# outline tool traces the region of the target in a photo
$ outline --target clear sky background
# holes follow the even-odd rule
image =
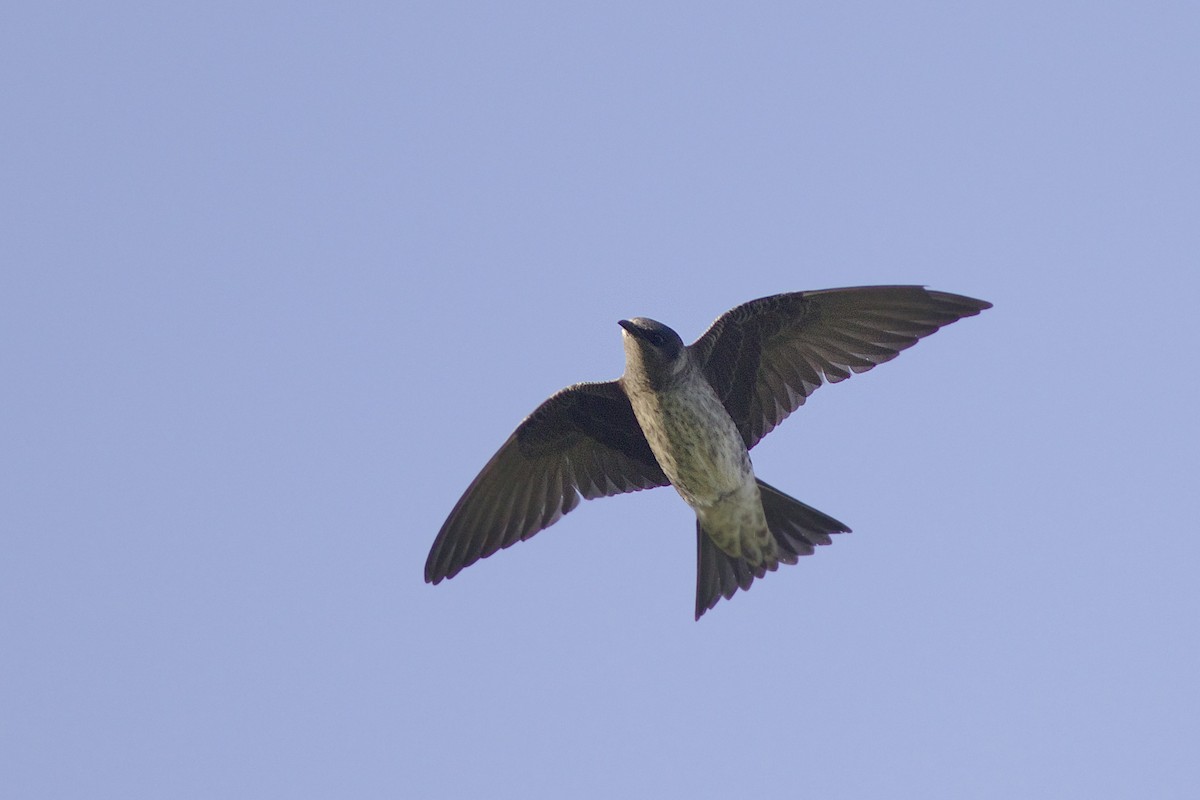
[[[10,6],[0,25],[0,404],[0,795],[13,798],[1193,797],[1200,780],[1200,553],[1196,335],[1200,272],[1200,13],[1194,3],[79,3]],[[993,301],[995,309],[946,329],[879,369],[823,390],[752,452],[762,477],[856,529],[694,622],[693,514],[670,489],[586,503],[554,527],[434,588],[423,584],[423,560],[443,519],[477,471],[525,414],[562,385],[621,374],[620,317],[654,316],[691,340],[728,307],[767,293],[873,283],[920,283]]]

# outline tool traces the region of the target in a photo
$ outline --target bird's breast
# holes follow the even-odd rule
[[[627,389],[635,415],[663,471],[683,498],[694,507],[709,507],[754,482],[752,467],[741,435],[711,386],[700,374],[693,373],[689,378],[661,391]]]

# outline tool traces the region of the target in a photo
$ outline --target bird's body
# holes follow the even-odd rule
[[[782,294],[746,303],[724,314],[690,347],[671,328],[645,317],[622,321],[627,370],[617,381],[575,384],[557,393],[526,418],[468,488],[440,530],[426,565],[426,581],[437,583],[478,560],[544,529],[587,499],[671,484],[696,513],[698,555],[696,617],[783,563],[792,564],[849,527],[777,490],[755,477],[748,451],[825,381],[836,382],[886,361],[940,327],[990,307],[985,301],[908,286],[884,286]]]
[[[644,362],[638,337],[638,323],[662,325],[651,320],[624,321],[627,368],[619,382],[629,398],[635,416],[660,467],[680,496],[696,511],[698,522],[720,549],[732,557],[745,557],[753,563],[777,562],[776,549],[769,532],[749,454],[733,420],[700,368],[684,349],[667,379],[656,384],[645,377],[654,368]]]

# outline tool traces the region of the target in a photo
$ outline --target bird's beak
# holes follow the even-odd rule
[[[630,320],[619,320],[618,323],[624,330],[626,332],[632,335],[636,336],[638,332],[638,328]]]

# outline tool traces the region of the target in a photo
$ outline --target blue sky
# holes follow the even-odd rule
[[[1191,3],[1044,3],[638,4],[26,4],[3,14],[0,140],[0,403],[0,787],[8,797],[549,797],[1187,797],[1200,782],[1200,701],[1195,320],[1200,244],[1200,14]],[[993,301],[995,309],[950,327],[877,370],[821,391],[752,452],[758,474],[856,530],[692,622],[695,560],[692,512],[668,489],[587,503],[549,530],[433,588],[422,583],[423,558],[452,503],[521,418],[559,387],[622,372],[618,318],[651,315],[692,339],[729,306],[774,292],[876,283],[920,283]]]

